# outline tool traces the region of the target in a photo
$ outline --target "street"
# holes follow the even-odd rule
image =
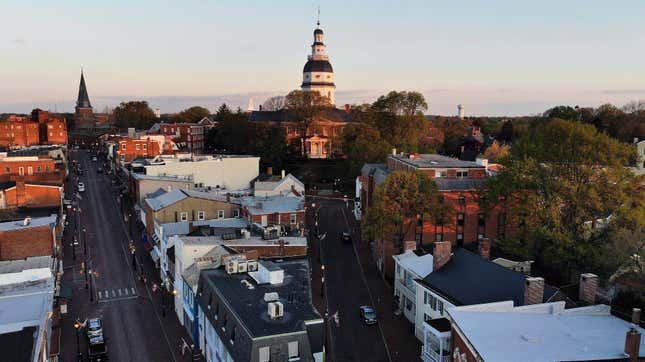
[[[334,361],[370,361],[375,362],[391,360],[380,324],[366,326],[359,313],[359,307],[363,305],[375,305],[380,300],[374,300],[368,288],[354,242],[360,241],[360,235],[354,228],[348,218],[352,217],[351,213],[342,200],[309,199],[308,204],[316,203],[310,212],[318,212],[318,235],[325,235],[321,240],[312,242],[312,248],[322,246],[321,261],[325,266],[325,280],[324,291],[315,290],[311,293],[326,294],[325,300],[328,307],[328,313],[331,317],[338,311],[338,326],[332,317],[328,323],[331,329],[332,339],[329,345]],[[341,232],[351,230],[354,243],[343,243],[339,237]],[[313,268],[320,268],[315,257]],[[320,283],[313,283],[320,289]],[[321,314],[325,314],[325,310],[321,310]],[[315,234],[315,224],[312,229]]]
[[[91,161],[90,156],[85,150],[70,152],[70,159],[78,161],[84,172],[80,179],[85,185],[85,192],[81,193],[80,208],[81,233],[75,233],[76,213],[68,213],[69,224],[64,235],[65,264],[64,282],[72,286],[72,297],[67,315],[62,319],[62,361],[76,361],[77,341],[73,324],[75,320],[83,321],[88,318],[100,317],[103,321],[109,359],[115,361],[182,361],[181,348],[182,338],[188,338],[173,311],[171,293],[166,296],[166,317],[160,314],[161,294],[160,288],[153,292],[152,284],[157,283],[150,258],[144,250],[138,250],[137,254],[142,263],[134,268],[132,262],[132,256],[128,247],[131,238],[127,230],[136,230],[135,224],[126,223],[121,215],[120,206],[116,199],[117,194],[108,175],[97,173],[97,162]],[[77,177],[71,170],[65,193],[68,199],[75,199],[75,187]],[[80,351],[84,356],[84,360],[88,360],[84,331],[80,330]],[[81,240],[73,251],[73,234],[80,235]],[[85,260],[88,268],[88,284],[81,264]],[[135,244],[139,248],[138,236],[134,235]],[[87,256],[83,255],[86,241]],[[146,281],[138,277],[141,272]],[[82,231],[86,228],[85,239]]]

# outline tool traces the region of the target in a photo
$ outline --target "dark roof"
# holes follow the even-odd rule
[[[0,351],[2,351],[2,355],[3,361],[22,362],[29,362],[33,360],[33,353],[36,334],[38,328],[34,326],[24,327],[22,330],[13,332],[0,334]]]
[[[209,290],[216,290],[217,295],[221,296],[236,315],[236,319],[248,330],[252,338],[298,332],[306,332],[305,321],[321,320],[321,316],[312,304],[308,262],[304,260],[286,260],[266,265],[270,268],[278,267],[284,270],[284,281],[280,284],[258,284],[246,273],[242,273],[229,275],[223,268],[203,270],[200,276],[200,284],[199,303],[210,320],[214,320],[212,315],[213,311],[207,307],[209,302]],[[267,312],[267,304],[264,300],[264,294],[273,292],[278,293],[280,302],[284,304],[284,317],[272,321]],[[254,289],[249,289],[241,281],[246,280],[253,285]]]
[[[252,111],[249,118],[249,121],[254,122],[295,122],[297,120],[292,111],[287,109],[283,109],[278,111]],[[329,108],[320,112],[319,117],[330,121],[339,122],[348,122],[350,118],[348,112],[344,110],[335,108]]]
[[[15,181],[7,181],[3,182],[0,182],[0,190],[5,190],[12,187],[16,186],[16,185]]]
[[[450,321],[446,318],[435,318],[437,319],[432,319],[427,321],[426,323],[433,327],[435,329],[440,332],[449,332],[451,329],[451,325]]]
[[[309,59],[305,65],[303,69],[303,72],[326,72],[333,73],[333,69],[329,61],[325,60],[317,60]]]
[[[170,261],[174,263],[175,261],[175,247],[174,245],[170,247],[169,247],[166,252],[167,256]]]
[[[495,302],[512,300],[516,306],[524,305],[524,291],[526,275],[503,267],[462,248],[456,248],[449,262],[440,269],[429,274],[425,278],[418,280],[419,283],[428,287],[445,297],[457,305],[470,305]],[[545,284],[543,302],[548,301],[559,289]]]
[[[438,187],[439,191],[468,191],[477,190],[482,189],[486,181],[485,178],[472,179],[464,178],[466,179],[454,178],[433,178]]]
[[[84,75],[82,71],[81,73],[81,78],[79,88],[78,96],[76,106],[80,108],[92,108],[89,98],[84,78]]]
[[[314,34],[323,34],[323,30],[319,28],[317,28],[314,30]]]

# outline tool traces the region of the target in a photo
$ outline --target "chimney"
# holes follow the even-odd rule
[[[271,166],[270,166],[268,167],[267,168],[266,173],[269,175],[273,175],[273,170]]]
[[[415,240],[407,240],[409,241],[404,241],[404,246],[403,244],[404,250],[404,252],[409,250],[410,251],[415,251],[417,246]]]
[[[631,327],[629,331],[626,333],[625,346],[624,351],[629,357],[629,362],[636,362],[639,360],[640,348],[641,334],[635,327]]]
[[[345,111],[348,112],[350,111],[350,106],[349,104],[345,104],[344,107]]]
[[[452,253],[451,246],[453,245],[449,242],[434,242],[433,261],[433,271],[439,270],[450,260]]]
[[[540,277],[530,277],[525,280],[524,301],[524,305],[538,304],[543,302],[544,290],[544,279]]]
[[[229,203],[230,203],[230,193],[226,193],[226,202]]]
[[[588,304],[595,304],[595,298],[598,285],[598,276],[594,274],[590,273],[580,274],[579,289],[579,300],[584,302]]]
[[[479,239],[478,249],[479,255],[485,259],[489,259],[490,257],[491,246],[492,242],[489,238],[484,238],[480,240]]]
[[[281,178],[284,179],[285,177],[285,170],[281,170]]]
[[[633,308],[632,313],[632,318],[631,322],[637,326],[640,324],[641,314],[641,309],[639,308]]]
[[[261,105],[259,105],[259,111],[262,111],[263,106]]]
[[[639,142],[639,138],[638,137],[634,137],[633,142],[634,144],[635,142],[635,144]]]
[[[280,256],[284,256],[285,254],[285,241],[283,239],[279,239],[279,254]]]

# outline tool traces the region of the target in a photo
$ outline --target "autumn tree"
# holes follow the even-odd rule
[[[146,101],[131,101],[129,102],[121,102],[113,111],[112,116],[114,119],[114,123],[117,128],[126,128],[133,127],[137,129],[147,129],[153,124],[156,119],[155,114]]]
[[[579,271],[599,266],[599,259],[615,256],[601,255],[602,246],[608,242],[608,231],[620,222],[627,220],[635,214],[642,214],[634,200],[643,197],[642,193],[634,192],[635,185],[631,171],[625,167],[633,156],[633,148],[597,131],[592,125],[586,125],[580,122],[554,119],[543,124],[514,143],[509,157],[502,159],[503,169],[496,177],[489,179],[480,199],[483,205],[489,208],[501,203],[508,206],[508,225],[514,229],[499,243],[503,250],[518,257],[535,259],[539,266],[563,273],[562,277],[567,278]]]
[[[497,162],[503,158],[509,155],[510,149],[507,145],[500,145],[500,142],[494,141],[484,152],[483,156],[491,162]]]
[[[323,110],[331,107],[330,101],[328,97],[322,95],[316,91],[310,91],[294,90],[287,95],[285,99],[285,108],[290,110],[297,123],[298,132],[300,136],[300,142],[301,156],[305,157],[305,141],[307,134],[307,132],[317,115]]]
[[[421,172],[415,172],[393,171],[387,178],[383,184],[377,187],[374,193],[371,206],[367,210],[362,226],[363,237],[368,240],[381,239],[392,237],[396,247],[401,247],[403,239],[409,228],[416,226],[416,218],[427,219],[442,219],[447,217],[448,209],[443,204],[441,195],[434,181]]]
[[[194,106],[184,110],[177,114],[175,118],[177,122],[186,123],[194,123],[198,122],[205,117],[207,117],[210,115],[210,111],[203,107],[198,106]]]

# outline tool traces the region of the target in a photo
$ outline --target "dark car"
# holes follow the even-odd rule
[[[340,238],[343,243],[351,243],[352,241],[351,233],[347,232],[343,232],[340,234]]]
[[[375,311],[372,306],[363,306],[359,307],[361,317],[364,323],[368,325],[372,325],[377,323],[377,321]]]
[[[90,338],[94,336],[102,336],[103,332],[102,327],[102,320],[99,318],[92,318],[87,321],[87,325],[86,329],[88,337],[89,338]]]

